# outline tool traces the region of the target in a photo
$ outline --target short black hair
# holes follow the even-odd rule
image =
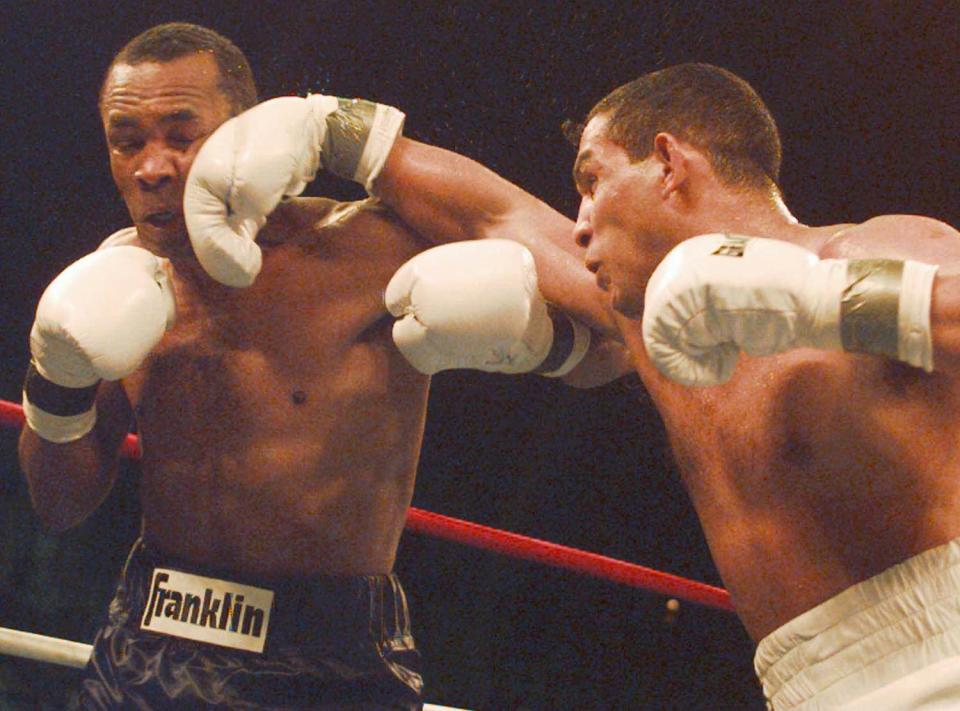
[[[743,79],[723,68],[703,63],[684,63],[649,73],[614,90],[594,106],[582,125],[565,124],[564,130],[570,140],[578,142],[584,126],[596,116],[607,116],[606,136],[624,149],[632,160],[641,160],[651,154],[655,135],[662,131],[670,132],[706,153],[716,174],[730,185],[757,188],[777,188],[782,154],[779,132],[770,112],[755,90]]]
[[[135,65],[146,62],[165,63],[194,53],[209,52],[216,61],[220,74],[219,88],[229,100],[233,114],[238,114],[257,103],[257,91],[252,71],[244,54],[233,42],[211,29],[190,23],[173,22],[155,26],[134,37],[115,55],[106,71],[101,88],[101,99],[106,82],[113,67],[119,64]]]

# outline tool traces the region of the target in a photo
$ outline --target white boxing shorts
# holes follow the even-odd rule
[[[783,625],[759,642],[754,664],[770,709],[777,711],[811,711],[823,709],[842,709],[846,711],[937,711],[960,708],[960,538],[924,552],[850,588]]]

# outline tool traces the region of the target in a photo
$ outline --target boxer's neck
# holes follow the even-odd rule
[[[792,214],[778,193],[741,192],[729,190],[705,192],[686,221],[685,237],[717,232],[727,232],[751,236],[784,237],[804,228]]]

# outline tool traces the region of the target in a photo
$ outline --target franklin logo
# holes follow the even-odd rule
[[[148,600],[141,621],[141,629],[247,651],[262,652],[265,644],[274,593],[270,590],[194,575],[180,571],[158,568],[153,573]]]
[[[742,237],[736,237],[729,235],[725,235],[724,242],[711,254],[715,256],[742,257],[744,254],[745,248],[748,238]]]

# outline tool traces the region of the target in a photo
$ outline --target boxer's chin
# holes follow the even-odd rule
[[[175,219],[158,224],[147,219],[136,224],[138,235],[143,245],[159,256],[170,258],[192,254],[192,249],[184,221],[181,216]]]
[[[642,316],[643,308],[642,300],[625,293],[617,286],[612,284],[608,286],[608,292],[610,296],[612,308],[618,313],[623,316],[632,319],[638,319]]]

